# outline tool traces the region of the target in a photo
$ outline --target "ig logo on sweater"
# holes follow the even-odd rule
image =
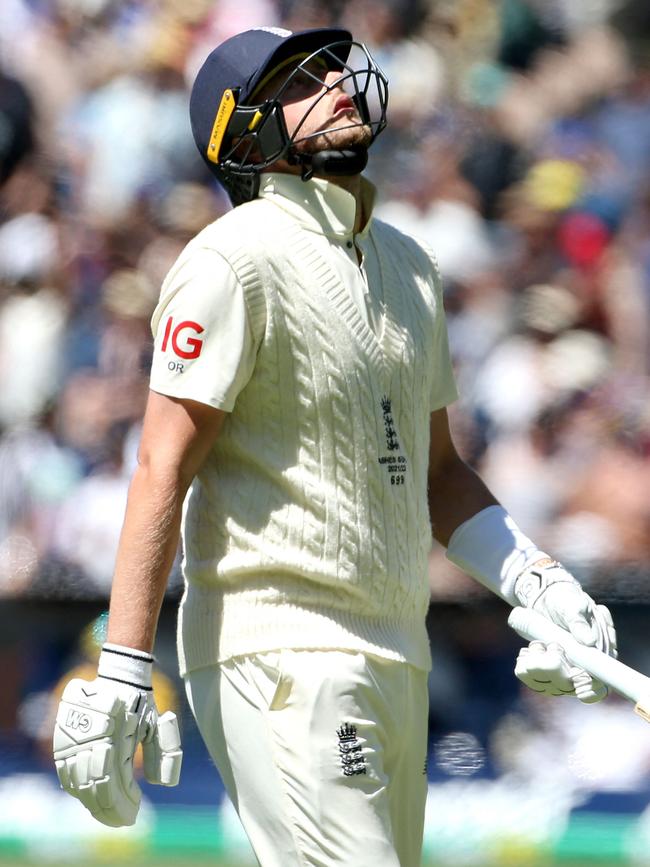
[[[171,341],[171,348],[175,355],[183,359],[194,359],[200,356],[203,346],[203,341],[192,335],[204,333],[204,329],[199,323],[189,320],[184,320],[177,324],[174,323],[173,317],[169,316],[167,320],[161,347],[161,352],[166,352]]]

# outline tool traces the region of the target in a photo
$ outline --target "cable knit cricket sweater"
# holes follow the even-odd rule
[[[430,658],[425,619],[429,598],[427,566],[431,537],[426,488],[430,412],[455,399],[439,283],[432,259],[417,242],[377,220],[371,222],[369,236],[383,285],[384,323],[381,335],[373,333],[332,268],[326,235],[313,232],[271,200],[259,199],[232,210],[198,236],[225,256],[243,285],[250,322],[259,344],[255,366],[186,500],[183,520],[185,592],[179,620],[179,658],[182,673],[235,656],[279,648],[335,648],[369,652],[429,669]]]

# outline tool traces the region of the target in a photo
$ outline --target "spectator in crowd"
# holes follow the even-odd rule
[[[24,85],[18,80],[6,74],[0,68],[0,184],[7,180],[16,166],[32,152],[34,144],[33,125],[33,111],[32,102]]]

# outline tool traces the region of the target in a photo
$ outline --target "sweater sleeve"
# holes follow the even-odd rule
[[[432,385],[430,397],[430,408],[431,412],[449,405],[457,400],[459,396],[452,363],[444,305],[442,280],[436,258],[429,246],[420,240],[417,241],[423,256],[427,279],[432,291],[432,301],[435,311],[434,326],[432,336],[435,364],[435,375],[432,379]]]
[[[437,362],[437,375],[434,380],[432,389],[430,410],[434,411],[455,402],[459,396],[455,379],[449,345],[448,334],[442,294],[441,280],[436,268],[434,280],[434,288],[436,295],[438,313],[433,340]]]
[[[239,394],[250,378],[255,361],[256,347],[243,288],[230,264],[218,251],[199,244],[190,244],[183,252],[164,281],[160,300],[152,318],[154,348],[150,384],[152,390],[170,396],[194,400],[230,412]]]

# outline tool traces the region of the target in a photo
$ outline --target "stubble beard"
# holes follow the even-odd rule
[[[310,138],[299,138],[295,143],[294,147],[298,153],[313,154],[326,150],[367,149],[372,141],[372,131],[370,125],[362,124],[360,120],[356,124],[354,118],[335,122],[334,127]],[[348,127],[347,123],[354,124]]]

